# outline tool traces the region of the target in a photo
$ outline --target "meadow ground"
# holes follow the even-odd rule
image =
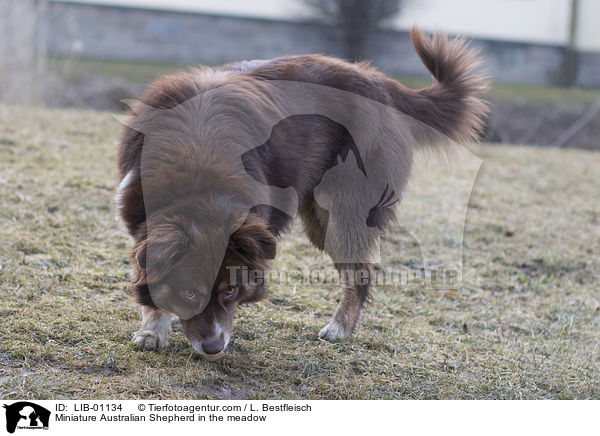
[[[126,294],[129,240],[115,216],[111,200],[115,183],[115,152],[120,125],[107,113],[0,106],[0,398],[130,399],[134,398],[401,399],[452,398],[483,399],[600,398],[600,154],[586,151],[486,145],[471,148],[484,160],[469,203],[464,239],[464,282],[456,291],[444,292],[412,287],[377,286],[359,329],[349,342],[328,343],[317,339],[317,332],[328,320],[340,295],[338,289],[300,283],[293,286],[272,283],[269,296],[260,303],[243,307],[237,316],[233,340],[225,356],[216,360],[194,354],[179,327],[172,336],[170,349],[159,353],[137,351],[129,340],[139,325],[139,313]],[[274,269],[295,272],[307,267],[327,268],[324,258],[306,241],[297,225],[281,243]],[[382,244],[382,265],[413,266],[421,262],[416,241],[396,225]],[[427,206],[428,192],[423,192],[421,224],[440,237],[435,205]],[[436,254],[442,260],[456,249],[457,241],[452,239]]]

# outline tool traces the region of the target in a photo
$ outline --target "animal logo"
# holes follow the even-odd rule
[[[9,433],[14,433],[17,428],[30,429],[48,429],[51,412],[45,408],[34,403],[22,401],[24,402],[17,402],[10,405],[4,405],[6,417],[6,428]]]

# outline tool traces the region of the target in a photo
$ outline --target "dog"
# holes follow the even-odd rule
[[[119,213],[134,241],[130,257],[133,270],[131,291],[142,310],[142,327],[133,335],[133,342],[143,350],[165,349],[174,317],[179,317],[185,334],[193,348],[203,354],[218,354],[226,348],[232,335],[234,310],[240,304],[258,301],[266,295],[264,276],[276,254],[277,242],[297,213],[312,244],[330,255],[343,280],[343,295],[334,315],[317,336],[326,340],[346,339],[353,333],[370,290],[371,256],[377,236],[389,225],[410,174],[413,148],[432,146],[435,134],[460,142],[477,140],[483,130],[488,104],[478,96],[488,87],[485,75],[478,68],[478,53],[459,38],[451,40],[441,33],[428,37],[415,28],[410,32],[414,49],[435,80],[431,86],[417,90],[407,88],[364,62],[352,63],[321,55],[299,55],[229,64],[216,68],[200,67],[157,79],[133,106],[120,141],[118,157],[119,183],[116,194]],[[343,109],[331,104],[338,94],[325,98],[310,96],[311,86],[325,93],[330,91],[377,104],[376,113],[383,113],[390,108],[403,116],[381,126],[390,145],[364,148],[354,138],[362,133],[324,114],[302,112],[329,105],[339,118],[362,117],[354,102]],[[363,207],[356,194],[362,185],[372,204]],[[246,270],[260,273],[251,281],[241,277]],[[294,99],[300,113],[290,113],[290,101]],[[376,128],[378,114],[367,125]],[[258,133],[263,123],[269,134]],[[356,174],[351,181],[343,174]]]

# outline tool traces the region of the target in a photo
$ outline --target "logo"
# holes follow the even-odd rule
[[[288,182],[274,183],[253,164],[271,155],[274,143],[285,138],[307,135],[315,129],[340,134],[340,145],[324,164],[322,177],[302,185],[301,190],[314,190],[307,206],[315,222],[315,238],[336,265],[368,265],[380,262],[380,239],[383,231],[395,220],[416,240],[422,255],[418,271],[429,288],[450,286],[449,282],[437,283],[442,271],[451,271],[452,287],[459,287],[462,277],[462,241],[470,194],[482,160],[434,128],[388,105],[341,89],[301,82],[269,80],[254,84],[225,84],[200,93],[171,108],[158,109],[139,101],[123,100],[132,110],[132,116],[120,119],[128,128],[143,134],[143,151],[138,174],[129,172],[140,179],[147,219],[145,244],[136,260],[144,272],[152,300],[158,307],[185,321],[201,313],[209,303],[213,287],[232,237],[256,207],[267,207],[291,219],[302,211],[298,191]],[[201,241],[203,266],[195,280],[193,293],[174,289],[166,284],[166,277],[176,273],[174,262],[199,254],[196,241]],[[429,146],[435,145],[450,150],[460,172],[469,176],[456,179],[445,166],[417,153],[414,157],[415,170],[409,187],[409,177],[413,172],[413,152],[419,144]],[[172,216],[160,212],[177,197],[192,196],[197,207],[176,210]],[[302,171],[301,166],[282,157],[278,172],[287,174]],[[420,224],[424,215],[440,218],[435,234],[425,230]],[[438,171],[446,182],[442,189],[422,191],[416,188],[435,185],[431,178]],[[216,207],[214,187],[229,192]],[[402,200],[405,205],[401,215],[396,216],[395,209]],[[447,250],[451,258],[442,262],[438,254]],[[369,274],[358,281],[371,281]]]
[[[4,405],[6,416],[6,428],[9,433],[14,433],[16,429],[48,429],[51,412],[45,408],[34,403],[22,401],[9,405]]]

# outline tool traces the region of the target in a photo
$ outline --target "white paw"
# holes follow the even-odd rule
[[[331,341],[339,339],[344,339],[348,338],[351,334],[353,330],[343,328],[340,324],[335,321],[331,321],[330,323],[323,327],[320,331],[318,336],[322,339]]]
[[[154,350],[158,349],[161,350],[167,347],[169,343],[168,340],[168,331],[160,332],[152,330],[142,329],[134,333],[132,340],[136,346],[142,350]]]

